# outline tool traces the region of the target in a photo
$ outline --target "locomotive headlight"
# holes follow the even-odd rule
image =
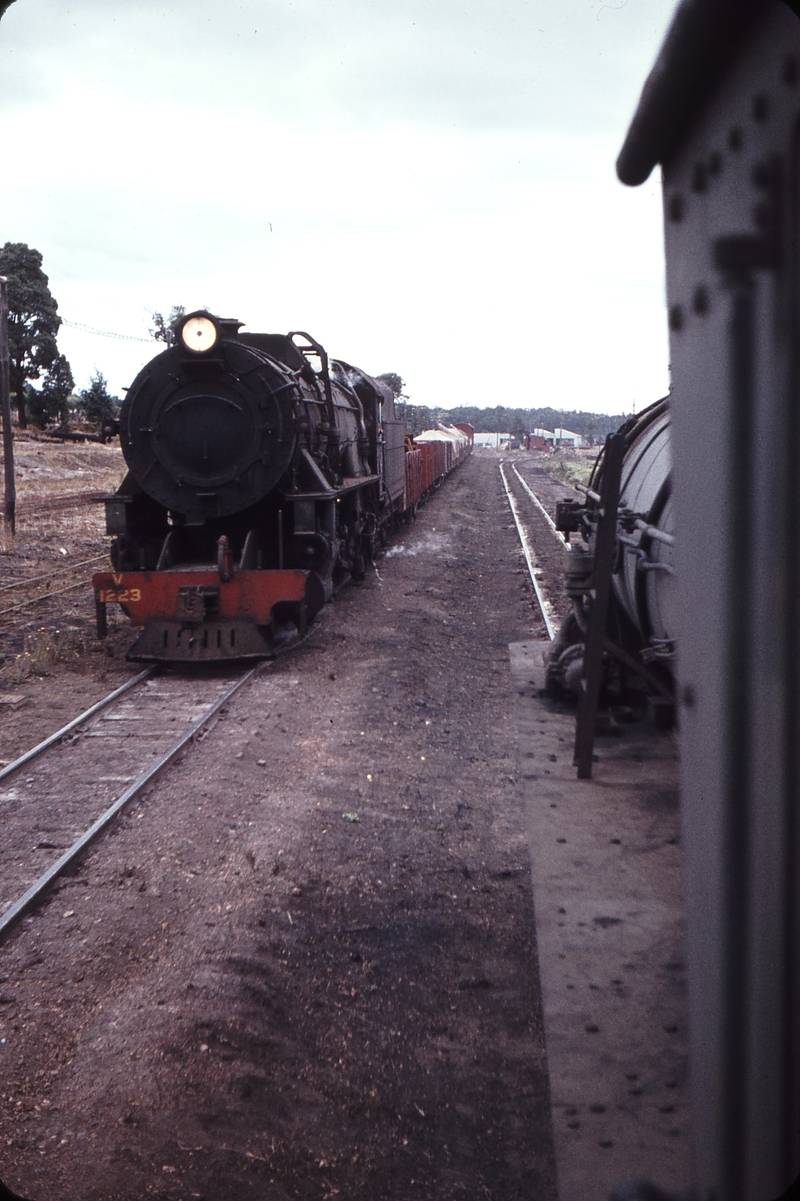
[[[210,350],[216,343],[218,336],[217,326],[208,316],[194,316],[187,319],[181,329],[180,336],[185,347],[193,352],[200,353]]]

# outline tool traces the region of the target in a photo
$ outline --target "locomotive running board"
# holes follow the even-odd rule
[[[303,500],[331,500],[335,499],[372,484],[379,483],[381,477],[377,475],[369,475],[361,477],[345,477],[339,485],[332,485],[324,491],[288,492],[284,494],[286,501],[291,502]]]

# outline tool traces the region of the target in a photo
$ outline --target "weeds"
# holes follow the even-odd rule
[[[84,654],[86,649],[80,638],[72,631],[49,630],[43,627],[25,635],[24,650],[4,666],[3,675],[4,682],[13,683],[20,683],[32,675],[45,676],[56,663],[66,663]]]
[[[546,473],[559,482],[572,487],[577,483],[588,486],[594,464],[594,458],[588,461],[584,458],[574,460],[565,458],[559,456],[551,459],[543,465]]]

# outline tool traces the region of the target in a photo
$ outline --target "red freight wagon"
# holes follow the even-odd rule
[[[434,478],[437,482],[446,474],[448,469],[446,451],[447,443],[441,442],[433,442],[432,447],[434,454]]]
[[[404,511],[408,510],[470,454],[472,448],[474,431],[471,425],[464,423],[455,428],[441,425],[434,431],[425,431],[415,439],[406,434],[405,443],[405,485],[403,503]]]
[[[422,483],[423,491],[426,491],[432,487],[435,479],[435,465],[433,448],[433,444],[429,443],[421,443],[420,448],[422,459]]]
[[[403,504],[404,512],[419,501],[423,491],[422,451],[418,449],[405,451],[405,484]]]

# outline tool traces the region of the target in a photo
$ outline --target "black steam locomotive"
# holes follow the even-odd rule
[[[199,311],[183,318],[172,345],[140,371],[128,393],[120,415],[120,440],[129,470],[118,491],[105,501],[113,571],[93,577],[100,637],[106,634],[106,605],[117,602],[142,630],[129,657],[170,661],[268,656],[281,643],[303,634],[312,618],[347,577],[361,578],[406,500],[404,428],[395,416],[393,394],[387,386],[344,362],[329,359],[323,347],[303,332],[280,335],[240,332],[240,323]]]
[[[675,657],[676,594],[674,560],[675,531],[670,430],[670,400],[667,396],[622,424],[616,434],[622,441],[622,463],[614,498],[616,513],[613,550],[608,563],[610,600],[603,643],[607,661],[604,676],[609,694],[620,693],[632,682],[649,693],[660,722],[668,719],[674,696],[673,664]],[[579,696],[584,669],[584,646],[591,607],[596,594],[598,535],[608,457],[607,446],[598,457],[582,502],[573,499],[559,502],[556,512],[556,528],[573,538],[565,562],[565,585],[572,606],[560,629],[548,658],[547,688],[556,696],[572,693]]]

